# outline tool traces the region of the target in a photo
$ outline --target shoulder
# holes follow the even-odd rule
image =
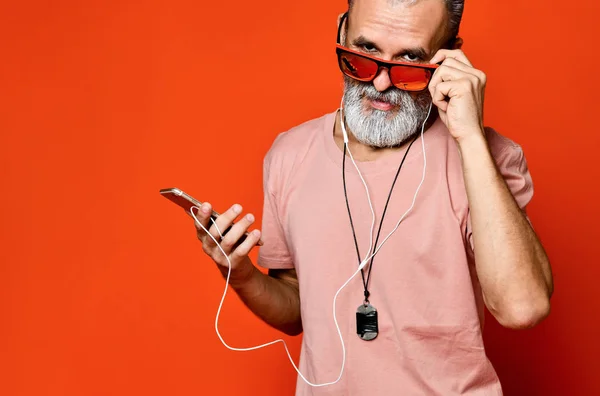
[[[329,125],[333,127],[333,123],[337,112],[332,112],[304,122],[285,131],[278,134],[271,145],[265,156],[264,161],[265,170],[273,169],[274,172],[282,172],[291,170],[296,165],[302,162],[309,152],[311,148],[323,142],[321,138],[325,128]]]
[[[493,128],[488,126],[484,128],[486,138],[491,152],[497,164],[502,167],[505,166],[520,166],[521,163],[525,161],[523,149],[517,142],[503,135]]]
[[[335,111],[304,122],[286,131],[279,133],[275,138],[266,156],[285,156],[294,155],[308,146],[320,135],[328,121],[335,117]]]
[[[534,191],[532,178],[524,152],[521,146],[514,141],[496,131],[492,128],[486,127],[485,131],[489,147],[500,172],[520,207],[525,208],[532,198]]]

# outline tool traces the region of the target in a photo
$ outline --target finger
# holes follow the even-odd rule
[[[449,58],[455,59],[471,67],[473,66],[462,50],[452,50],[440,49],[434,56],[430,61],[431,64],[436,64],[444,61]]]
[[[206,234],[204,230],[199,226],[201,225],[207,229],[210,227],[210,223],[211,207],[209,203],[203,203],[200,208],[193,207],[190,214],[194,219],[194,224],[197,230],[198,238]]]
[[[432,100],[433,104],[443,111],[446,112],[449,104],[446,100],[452,88],[452,82],[443,82],[437,85],[435,89],[432,93]]]
[[[208,233],[204,230],[198,226],[198,236],[199,238],[207,249],[210,250],[216,246],[216,244],[213,238],[219,241],[220,237],[219,233],[213,224],[214,220],[214,216],[212,214],[212,206],[208,203],[202,204],[202,215],[207,219],[202,224],[207,231],[208,229]]]
[[[242,236],[246,233],[247,229],[254,223],[255,217],[251,214],[247,214],[230,229],[222,240],[220,244],[226,254],[229,254],[233,248],[238,242]]]
[[[430,82],[429,87],[430,92],[432,95],[435,91],[437,85],[443,82],[456,80],[464,78],[467,73],[449,66],[441,65],[435,72]]]
[[[432,79],[429,85],[429,89],[432,96],[435,91],[437,85],[443,82],[451,81],[464,80],[470,83],[469,87],[474,89],[480,86],[482,82],[474,75],[455,68],[449,66],[443,65],[438,68],[432,77]]]
[[[432,94],[432,101],[439,109],[443,111],[447,111],[449,104],[446,99],[449,98],[450,99],[458,95],[464,95],[465,92],[472,91],[472,82],[467,79],[460,79],[456,80],[443,82],[437,85],[435,90]]]
[[[253,247],[256,246],[261,237],[261,233],[259,230],[255,230],[250,232],[248,236],[231,254],[231,259],[237,259],[242,258],[248,255]]]
[[[473,67],[466,64],[454,58],[447,58],[443,61],[443,65],[451,67],[473,74],[472,71],[475,70]]]
[[[225,212],[219,216],[217,218],[212,224],[211,229],[209,230],[212,235],[216,236],[219,240],[221,237],[220,233],[226,233],[231,226],[235,220],[243,210],[242,206],[238,204],[235,204]]]
[[[456,59],[452,58],[447,58],[443,63],[443,65],[455,68],[464,72],[470,74],[474,76],[482,82],[485,83],[487,78],[484,72],[466,64]]]

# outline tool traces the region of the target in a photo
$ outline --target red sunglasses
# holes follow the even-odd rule
[[[374,80],[382,68],[386,68],[389,72],[390,79],[393,85],[401,90],[410,91],[421,91],[427,88],[433,74],[439,65],[428,65],[405,62],[392,62],[367,55],[361,52],[355,51],[345,47],[340,44],[341,34],[341,29],[348,14],[347,12],[342,16],[338,30],[336,52],[340,69],[346,76],[362,82],[370,82]]]

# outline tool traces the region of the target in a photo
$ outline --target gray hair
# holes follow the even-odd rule
[[[464,9],[464,4],[465,0],[442,0],[445,2],[449,15],[449,39],[453,39],[458,36],[459,29]],[[390,2],[399,3],[397,2],[411,3],[415,3],[419,0],[389,0]],[[349,5],[349,9],[351,9],[355,0],[348,0]]]

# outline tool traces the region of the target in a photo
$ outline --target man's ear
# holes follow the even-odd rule
[[[452,49],[456,50],[457,49],[461,49],[464,43],[462,38],[460,37],[456,37],[456,39],[454,41],[454,45]]]
[[[343,11],[338,17],[337,24],[335,25],[336,27],[340,26],[340,22],[342,21],[342,18],[344,15]],[[346,18],[346,22],[348,19],[349,18]]]
[[[343,29],[340,33],[340,43],[343,45],[345,45],[346,37],[346,33],[348,33],[344,30]],[[339,29],[342,18],[344,15],[344,13],[340,13],[342,14],[339,14],[337,20],[337,25],[336,25]],[[348,16],[345,21],[347,25],[348,21]]]

